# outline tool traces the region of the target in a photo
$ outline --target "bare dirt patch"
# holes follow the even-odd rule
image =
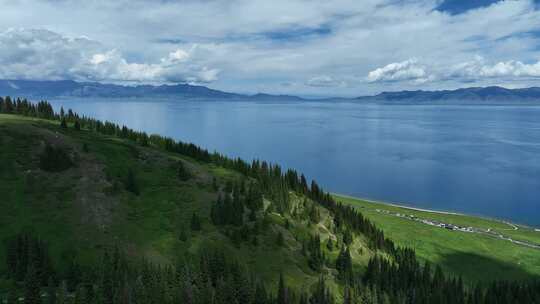
[[[40,172],[41,175],[57,175],[61,175],[61,180],[73,182],[73,190],[75,194],[74,203],[79,215],[78,221],[82,224],[92,223],[102,232],[106,231],[112,220],[112,211],[118,203],[114,197],[106,195],[105,189],[112,185],[106,180],[105,166],[89,153],[85,153],[80,150],[81,145],[76,143],[70,138],[59,132],[40,128],[35,129],[42,139],[39,146],[33,153],[36,157],[47,143],[68,150],[69,154],[75,165],[74,167],[60,173],[54,173]]]

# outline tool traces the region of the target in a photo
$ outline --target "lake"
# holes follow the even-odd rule
[[[420,208],[451,211],[497,218],[540,227],[540,106],[436,105],[373,105],[339,102],[271,102],[193,101],[150,99],[107,99],[88,98],[50,101],[57,111],[62,106],[85,115],[126,125],[134,129],[161,134],[247,160],[256,158],[278,163],[285,167],[294,168],[319,182],[326,190],[358,197],[397,203]]]

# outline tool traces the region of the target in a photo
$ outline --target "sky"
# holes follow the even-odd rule
[[[530,0],[503,1],[487,0],[180,0],[0,0],[0,79],[13,79],[94,81],[129,85],[190,83],[226,91],[251,94],[257,93],[288,94],[311,97],[372,95],[383,91],[452,89],[464,87],[498,85],[510,88],[537,86],[540,79],[540,3]]]

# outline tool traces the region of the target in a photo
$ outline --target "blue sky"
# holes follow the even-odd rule
[[[68,79],[128,84],[192,83],[233,92],[288,94],[307,96],[355,96],[395,90],[448,89],[471,86],[501,85],[507,87],[537,86],[540,78],[540,12],[536,1],[450,0],[333,0],[200,0],[121,0],[115,1],[95,0],[82,2],[74,0],[17,0],[3,1],[0,13],[0,78],[19,79]]]
[[[447,0],[441,2],[436,8],[438,11],[445,12],[452,14],[459,14],[464,13],[470,10],[486,7],[499,1],[497,0]]]

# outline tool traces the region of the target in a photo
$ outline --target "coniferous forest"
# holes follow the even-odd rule
[[[201,231],[203,222],[210,222],[227,235],[232,243],[256,244],[265,226],[265,201],[271,201],[273,212],[280,214],[290,214],[292,218],[303,218],[309,223],[317,223],[322,209],[332,215],[334,228],[342,238],[338,240],[321,241],[319,235],[311,235],[301,240],[301,251],[307,262],[307,266],[320,277],[316,285],[306,291],[293,288],[282,274],[276,273],[277,285],[266,282],[240,260],[222,248],[204,247],[193,257],[179,260],[171,265],[164,265],[128,255],[121,247],[102,248],[99,263],[82,264],[75,253],[59,262],[51,258],[49,240],[40,238],[40,233],[21,231],[4,240],[7,272],[0,275],[6,278],[10,284],[8,293],[4,295],[4,303],[88,303],[239,303],[269,304],[384,303],[454,303],[463,304],[540,303],[540,281],[506,281],[495,278],[491,283],[471,283],[446,273],[437,265],[419,262],[413,249],[398,246],[358,210],[339,203],[314,181],[309,181],[301,173],[259,160],[248,162],[241,159],[232,159],[216,152],[210,152],[198,146],[157,135],[151,135],[109,122],[105,122],[79,115],[70,110],[56,113],[47,101],[33,103],[23,99],[0,98],[0,113],[18,115],[53,121],[63,128],[112,136],[146,147],[151,147],[238,172],[245,179],[221,185],[213,179],[213,188],[219,193],[209,212],[209,220],[197,213],[190,214],[189,227],[182,227],[179,238],[187,239],[186,231],[195,232]],[[46,172],[61,172],[76,165],[66,150],[47,144],[39,157],[39,167]],[[355,238],[364,238],[370,250],[377,253],[371,257],[365,269],[355,268],[349,247]],[[125,190],[138,196],[144,184],[137,180],[136,172],[130,170],[124,179]],[[179,181],[188,181],[193,176],[188,166],[181,162],[175,168]],[[339,291],[329,288],[324,268],[335,268]],[[302,213],[292,207],[291,196],[304,197]],[[275,234],[275,245],[282,248],[286,242],[282,233]],[[330,259],[326,254],[330,251],[338,251],[336,259]],[[295,224],[288,221],[283,226],[288,227]],[[65,267],[56,267],[61,262]]]

